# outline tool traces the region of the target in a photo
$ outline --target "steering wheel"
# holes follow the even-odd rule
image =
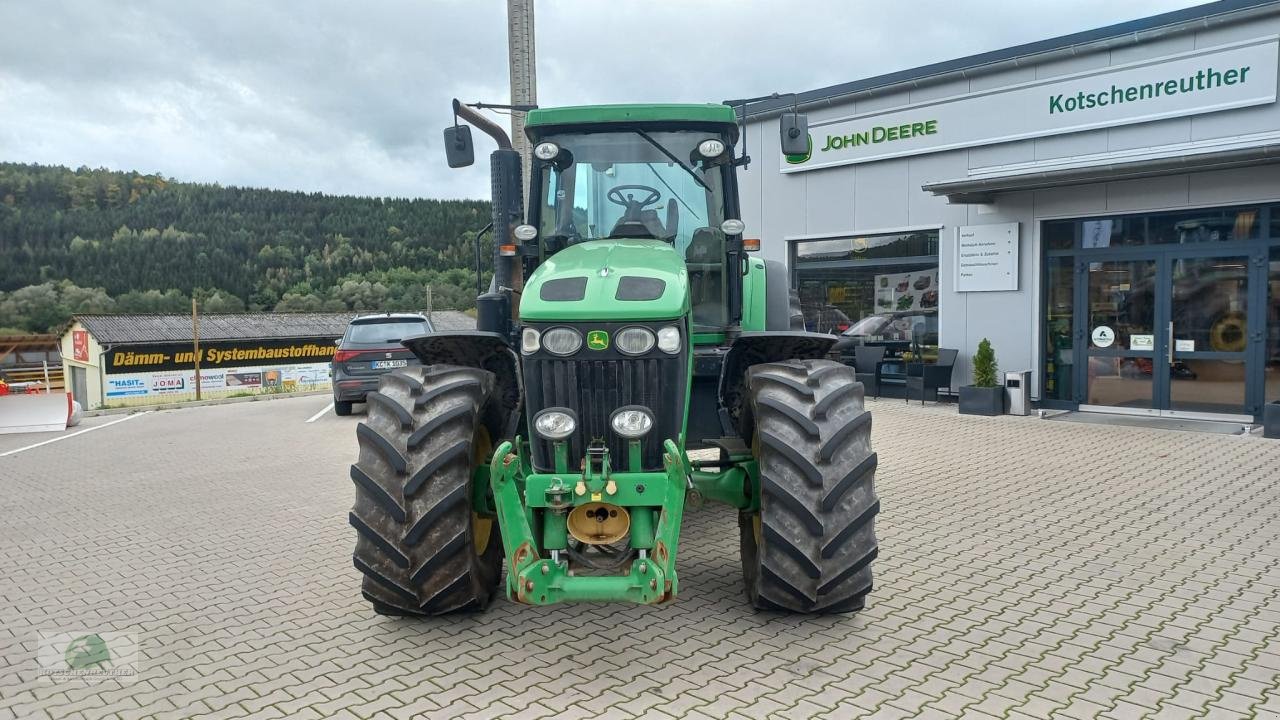
[[[661,198],[661,194],[657,189],[643,185],[618,185],[610,189],[607,194],[607,199],[611,202],[625,208],[623,219],[630,221],[640,221],[642,210],[655,203]],[[641,201],[634,200],[632,195],[623,195],[623,191],[648,191]]]

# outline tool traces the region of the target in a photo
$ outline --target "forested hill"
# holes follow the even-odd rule
[[[488,223],[487,202],[353,197],[177,182],[157,175],[96,169],[0,163],[0,327],[44,331],[73,312],[158,312],[188,309],[192,294],[216,309],[345,310],[421,309],[426,307],[429,286],[434,308],[473,307],[475,291],[473,232]]]

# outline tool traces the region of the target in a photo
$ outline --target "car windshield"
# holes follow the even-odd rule
[[[877,314],[864,317],[842,334],[846,336],[869,337],[875,336],[888,341],[911,341],[915,333],[936,334],[937,330],[936,314]]]
[[[860,336],[875,335],[884,327],[888,320],[888,316],[882,315],[871,315],[860,320],[844,332],[843,335],[850,336]]]
[[[396,319],[359,322],[349,326],[343,344],[374,344],[381,345],[391,343],[396,343],[405,338],[430,332],[430,328],[425,321],[414,319]]]
[[[695,326],[711,329],[726,325],[725,237],[720,227],[725,218],[724,164],[708,164],[695,150],[704,139],[725,139],[714,132],[689,130],[669,131],[630,129],[602,132],[550,134],[538,140],[557,143],[562,151],[557,161],[542,165],[540,182],[539,235],[548,254],[578,242],[610,238],[646,238],[670,242],[685,258],[690,274],[690,288]]]

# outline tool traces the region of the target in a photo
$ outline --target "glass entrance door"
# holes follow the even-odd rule
[[[1167,398],[1160,405],[1172,414],[1203,413],[1246,415],[1246,388],[1248,376],[1250,341],[1248,314],[1250,256],[1171,256],[1166,259],[1170,288],[1168,318],[1163,349],[1167,382],[1163,383]]]
[[[1086,373],[1084,405],[1112,408],[1116,410],[1148,412],[1157,409],[1154,367],[1156,363],[1157,349],[1154,342],[1159,324],[1157,313],[1160,267],[1156,257],[1081,262],[1080,267],[1086,278],[1076,285],[1086,293],[1085,304],[1086,322],[1079,326],[1088,334],[1083,345],[1087,357],[1083,363]]]
[[[1132,258],[1079,261],[1077,265],[1077,311],[1084,316],[1076,364],[1083,367],[1084,395],[1081,409],[1177,416],[1214,417],[1247,421],[1251,418],[1248,391],[1250,367],[1262,334],[1253,330],[1248,314],[1252,265],[1262,266],[1261,258],[1249,253],[1217,254],[1205,249],[1149,249]]]

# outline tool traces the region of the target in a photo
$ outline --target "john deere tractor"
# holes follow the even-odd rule
[[[744,239],[736,175],[747,154],[738,152],[738,115],[728,105],[619,105],[534,109],[526,117],[532,153],[527,217],[522,207],[521,160],[504,131],[473,108],[454,101],[455,124],[444,132],[451,167],[474,161],[469,123],[497,141],[491,165],[495,273],[489,292],[479,295],[477,331],[427,334],[402,341],[424,364],[384,375],[357,430],[359,457],[350,470],[357,496],[349,520],[358,533],[353,563],[363,575],[363,595],[380,614],[431,615],[485,607],[500,584],[513,601],[540,606],[573,601],[668,602],[677,596],[681,528],[687,504],[717,501],[737,509],[746,597],[758,608],[802,612],[843,612],[861,609],[872,587],[871,564],[878,551],[873,527],[879,504],[873,488],[877,459],[870,442],[871,419],[852,368],[828,359],[835,337],[805,332],[783,265],[750,255],[760,241]],[[782,152],[803,154],[808,141],[804,116],[783,117]]]

